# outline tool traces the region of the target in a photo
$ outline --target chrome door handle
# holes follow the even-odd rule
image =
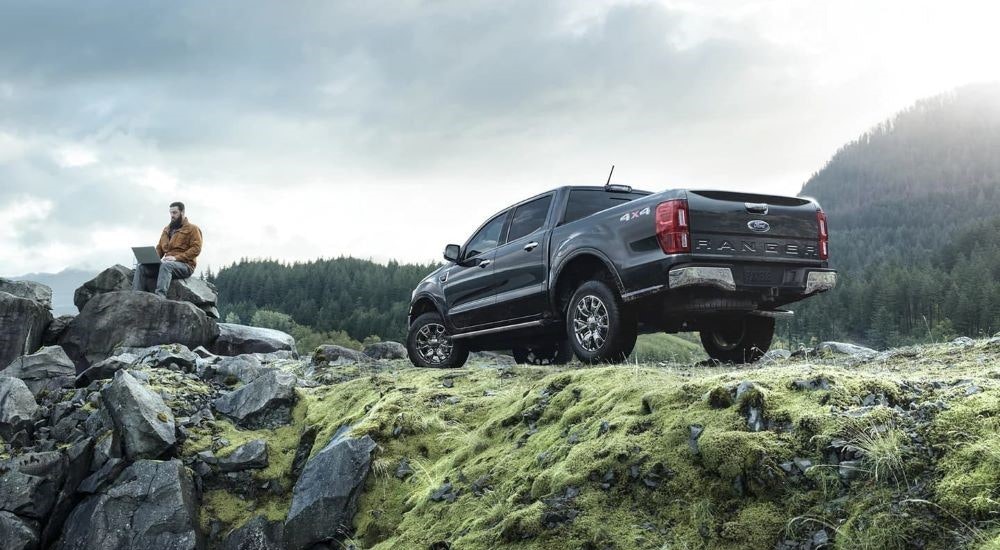
[[[526,244],[523,248],[525,251],[529,252],[531,251],[538,246],[538,242],[533,241]]]
[[[490,265],[493,262],[487,258],[486,260],[482,260],[479,264],[480,269],[481,268],[485,268]]]

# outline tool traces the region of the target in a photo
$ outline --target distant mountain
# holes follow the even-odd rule
[[[9,278],[15,280],[27,280],[41,283],[53,288],[53,312],[55,316],[79,313],[73,302],[75,290],[85,282],[96,276],[98,272],[94,271],[69,268],[57,273],[35,273]]]
[[[838,150],[831,160],[805,184],[800,194],[816,198],[828,213],[831,236],[831,264],[842,273],[841,284],[834,292],[797,304],[795,320],[780,328],[782,336],[792,343],[813,339],[847,338],[880,347],[967,335],[991,334],[1000,328],[1000,164],[1000,83],[971,85],[917,103]]]

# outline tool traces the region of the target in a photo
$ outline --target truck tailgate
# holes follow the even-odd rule
[[[807,199],[723,191],[687,191],[690,221],[691,255],[699,259],[743,259],[757,261],[816,263],[821,261],[819,242],[820,231],[817,204]]]

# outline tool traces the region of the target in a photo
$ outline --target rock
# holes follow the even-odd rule
[[[315,351],[313,355],[311,364],[314,366],[334,366],[361,363],[368,363],[372,362],[372,358],[361,352],[337,345],[328,345],[320,345]]]
[[[190,472],[178,460],[164,461],[140,460],[122,472],[112,486],[86,498],[71,513],[65,524],[63,535],[55,547],[59,550],[112,549],[146,549],[195,550],[203,546],[198,533],[198,513],[193,480]]]
[[[700,450],[698,444],[698,440],[704,432],[704,426],[697,424],[693,424],[689,426],[689,447],[694,455],[700,454]]]
[[[190,303],[164,300],[150,293],[126,291],[101,294],[90,299],[79,315],[73,320],[61,339],[60,344],[77,365],[78,373],[88,366],[115,354],[115,347],[138,347],[143,348],[164,344],[180,344],[190,348],[208,344],[216,338],[218,330],[214,322],[206,317],[205,313]]]
[[[283,332],[278,330],[227,323],[219,323],[219,337],[205,347],[215,355],[232,356],[254,353],[269,353],[279,351],[295,351],[295,342],[293,337]]]
[[[41,533],[42,546],[47,548],[57,540],[62,531],[63,524],[73,509],[83,498],[82,494],[78,493],[78,489],[83,480],[89,476],[93,457],[94,441],[91,437],[65,449],[65,466],[60,474],[64,479],[61,490],[55,500],[55,504],[47,517]]]
[[[225,384],[232,384],[236,382],[248,384],[265,374],[270,370],[261,366],[261,362],[252,355],[240,355],[229,357],[221,357],[216,363],[202,364],[198,370],[198,376],[204,380],[210,380]]]
[[[293,489],[292,501],[284,527],[286,547],[290,550],[302,550],[322,541],[339,540],[350,534],[359,496],[371,468],[371,456],[376,447],[375,442],[367,435],[359,439],[348,438],[342,433],[347,430],[341,429],[322,450],[309,461]]]
[[[44,477],[27,474],[15,469],[0,475],[0,510],[35,519],[45,519],[55,503],[59,488],[58,480],[54,480]]]
[[[0,278],[0,292],[5,292],[18,297],[34,301],[46,309],[51,310],[52,306],[52,289],[44,284],[31,281],[16,281]]]
[[[141,383],[127,371],[121,370],[116,373],[112,382],[101,391],[102,400],[114,423],[116,435],[122,443],[125,456],[130,460],[145,458],[156,458],[164,454],[174,446],[176,442],[174,417],[169,407],[166,406],[160,396]]]
[[[167,298],[170,300],[182,301],[191,303],[203,310],[208,314],[212,312],[214,316],[210,314],[210,317],[218,319],[218,311],[216,308],[218,297],[217,291],[213,285],[199,278],[190,277],[183,279],[173,279],[167,293]]]
[[[407,478],[415,473],[413,469],[410,465],[408,459],[404,457],[400,461],[395,471],[394,476],[398,479],[402,480]]]
[[[790,358],[791,356],[791,352],[787,350],[781,349],[772,349],[765,353],[757,363],[771,363]]]
[[[125,353],[113,356],[98,362],[88,368],[78,375],[76,381],[76,387],[85,387],[90,385],[94,381],[112,378],[116,372],[120,370],[130,368],[136,365],[140,359],[137,356],[130,353]]]
[[[33,353],[39,349],[45,329],[52,320],[52,315],[48,308],[33,300],[16,296],[9,293],[0,291],[0,365],[8,365],[16,358],[22,355]]]
[[[38,413],[39,409],[33,395],[26,384],[21,379],[0,375],[0,436],[5,440],[9,440],[18,432],[22,430],[30,431]]]
[[[279,521],[268,521],[264,516],[256,516],[242,527],[231,532],[227,537],[222,546],[222,550],[284,550],[283,524]]]
[[[81,313],[85,306],[94,296],[111,292],[131,290],[134,270],[121,265],[116,265],[103,271],[77,289],[74,294],[74,303]]]
[[[847,355],[858,358],[873,358],[879,353],[875,350],[854,344],[835,342],[821,342],[815,349],[811,355],[820,355],[826,353],[838,355]]]
[[[146,361],[150,362],[153,367],[164,368],[174,366],[187,370],[193,369],[197,361],[198,356],[183,345],[175,344],[167,346],[161,346],[154,352],[146,357]]]
[[[33,524],[27,520],[23,519],[12,513],[4,511],[0,513],[0,541],[3,541],[3,546],[4,550],[36,550],[39,546],[39,538],[37,525]]]
[[[212,404],[217,411],[229,417],[242,427],[251,429],[270,428],[289,423],[291,418],[291,409],[296,400],[295,388],[297,380],[295,376],[289,373],[277,371],[270,371],[249,384],[216,399]]]
[[[949,345],[956,347],[969,347],[973,346],[976,342],[971,338],[966,336],[962,336],[953,340]]]
[[[268,467],[268,454],[266,441],[257,439],[249,442],[236,448],[229,456],[218,458],[217,461],[220,471],[225,472],[239,471],[249,469],[259,469]]]
[[[501,366],[515,366],[516,362],[512,356],[488,351],[482,351],[480,352],[474,352],[470,354],[470,359],[478,361],[486,362]]]
[[[3,370],[1,374],[23,380],[33,394],[37,397],[42,391],[53,392],[66,388],[73,388],[76,376],[75,365],[60,346],[47,346],[32,354],[19,357]]]
[[[407,351],[404,345],[400,343],[391,341],[378,342],[368,346],[364,349],[363,353],[369,357],[376,359],[385,359],[389,360],[396,359],[403,359],[407,358]]]
[[[59,339],[68,327],[70,323],[75,317],[75,315],[62,315],[52,320],[43,332],[41,344],[44,346],[56,345]]]

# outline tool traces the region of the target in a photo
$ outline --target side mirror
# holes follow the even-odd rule
[[[457,263],[459,259],[461,249],[460,245],[454,244],[448,244],[444,251],[444,258],[448,261]]]

